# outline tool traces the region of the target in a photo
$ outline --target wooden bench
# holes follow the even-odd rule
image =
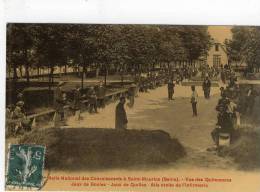
[[[26,119],[30,119],[31,123],[31,128],[36,128],[37,124],[37,118],[48,115],[51,115],[53,112],[53,115],[50,122],[53,124],[50,126],[54,127],[55,125],[56,114],[56,110],[52,109],[51,109],[49,110],[48,110],[38,113],[26,116]],[[106,94],[104,98],[111,98],[114,102],[119,96],[120,98],[121,94],[124,94],[129,91],[127,90],[130,88],[126,88],[122,89]],[[24,119],[22,118],[18,119],[7,119],[6,122],[6,126],[13,124],[16,124],[22,121]],[[69,105],[65,105],[64,107],[65,113],[72,107]],[[87,99],[81,101],[82,104],[86,104],[90,101]]]

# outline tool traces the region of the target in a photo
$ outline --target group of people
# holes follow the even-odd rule
[[[65,105],[69,105],[70,107],[74,112],[76,119],[76,120],[80,120],[82,117],[80,116],[82,108],[83,104],[84,106],[84,101],[87,100],[88,108],[90,114],[94,113],[98,113],[98,108],[104,108],[105,106],[105,99],[106,89],[103,84],[103,82],[100,82],[100,84],[96,86],[90,86],[85,95],[78,84],[77,84],[72,92],[73,93],[71,99],[67,98],[67,94],[63,91],[62,86],[63,86],[63,82],[59,82],[59,83],[55,90],[54,91],[54,107],[56,111],[56,115],[54,121],[66,125],[65,120],[65,114],[64,107]]]
[[[207,77],[209,77],[211,79],[217,77],[218,77],[218,76],[220,72],[219,68],[213,66],[211,67],[208,65],[204,66],[206,67],[201,67],[200,70],[201,74],[201,78],[204,79]]]
[[[158,72],[157,74],[155,73],[147,74],[147,77],[140,76],[135,79],[135,84],[137,84],[140,92],[148,92],[149,89],[155,89],[157,87],[162,85],[165,79],[164,73],[162,72]]]
[[[195,85],[192,85],[191,88],[192,93],[190,99],[192,100],[190,100],[192,107],[193,116],[196,117],[198,114],[197,109],[198,97],[198,93],[197,93]],[[207,100],[208,99],[210,98],[211,82],[211,81],[207,76],[203,82],[202,87],[204,92],[204,96]],[[167,86],[168,90],[168,100],[174,100],[173,96],[174,94],[175,83],[172,78],[169,78]]]
[[[25,103],[23,93],[19,92],[17,96],[17,101],[15,105],[11,104],[8,105],[6,109],[6,116],[8,131],[10,133],[16,135],[23,131],[30,131],[31,129],[31,122],[26,116]]]
[[[239,85],[237,82],[237,78],[232,74],[230,77],[229,83],[226,88],[222,87],[220,88],[221,96],[216,107],[217,112],[218,112],[216,128],[211,133],[213,140],[217,145],[218,143],[219,133],[226,133],[230,134],[231,143],[234,139],[235,129],[240,127],[241,123],[241,116],[251,116],[255,103],[255,99],[259,94],[255,89],[253,85],[249,85],[243,89]]]

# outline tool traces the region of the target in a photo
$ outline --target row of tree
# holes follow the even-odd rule
[[[146,25],[97,25],[75,24],[8,24],[7,29],[7,65],[12,71],[14,81],[18,79],[17,70],[21,66],[25,68],[25,75],[28,83],[30,80],[30,68],[40,69],[41,67],[49,68],[49,75],[51,80],[53,76],[54,68],[58,66],[81,66],[84,73],[89,66],[107,71],[112,68],[124,73],[125,72],[131,70],[137,73],[143,70],[151,70],[157,63],[169,63],[173,61],[187,61],[191,64],[201,56],[205,55],[208,51],[211,45],[211,39],[206,26],[168,26]]]
[[[237,63],[237,64],[242,63],[246,63],[251,71],[255,70],[259,71],[260,65],[260,27],[247,27],[237,26],[232,28],[232,35],[233,33],[232,39],[228,40],[225,41],[225,43],[229,59],[230,62]]]

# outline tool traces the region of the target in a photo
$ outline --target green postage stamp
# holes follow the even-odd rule
[[[27,187],[40,188],[42,184],[43,172],[44,167],[45,151],[45,146],[36,145],[22,144],[13,144],[9,146],[9,153],[7,161],[7,168],[6,185],[11,186]]]

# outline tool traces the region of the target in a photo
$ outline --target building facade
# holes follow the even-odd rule
[[[215,67],[219,68],[222,64],[223,67],[225,64],[228,64],[228,58],[224,45],[215,40],[214,41],[213,45],[208,52],[208,54],[206,58],[206,64],[207,64],[211,67]]]

